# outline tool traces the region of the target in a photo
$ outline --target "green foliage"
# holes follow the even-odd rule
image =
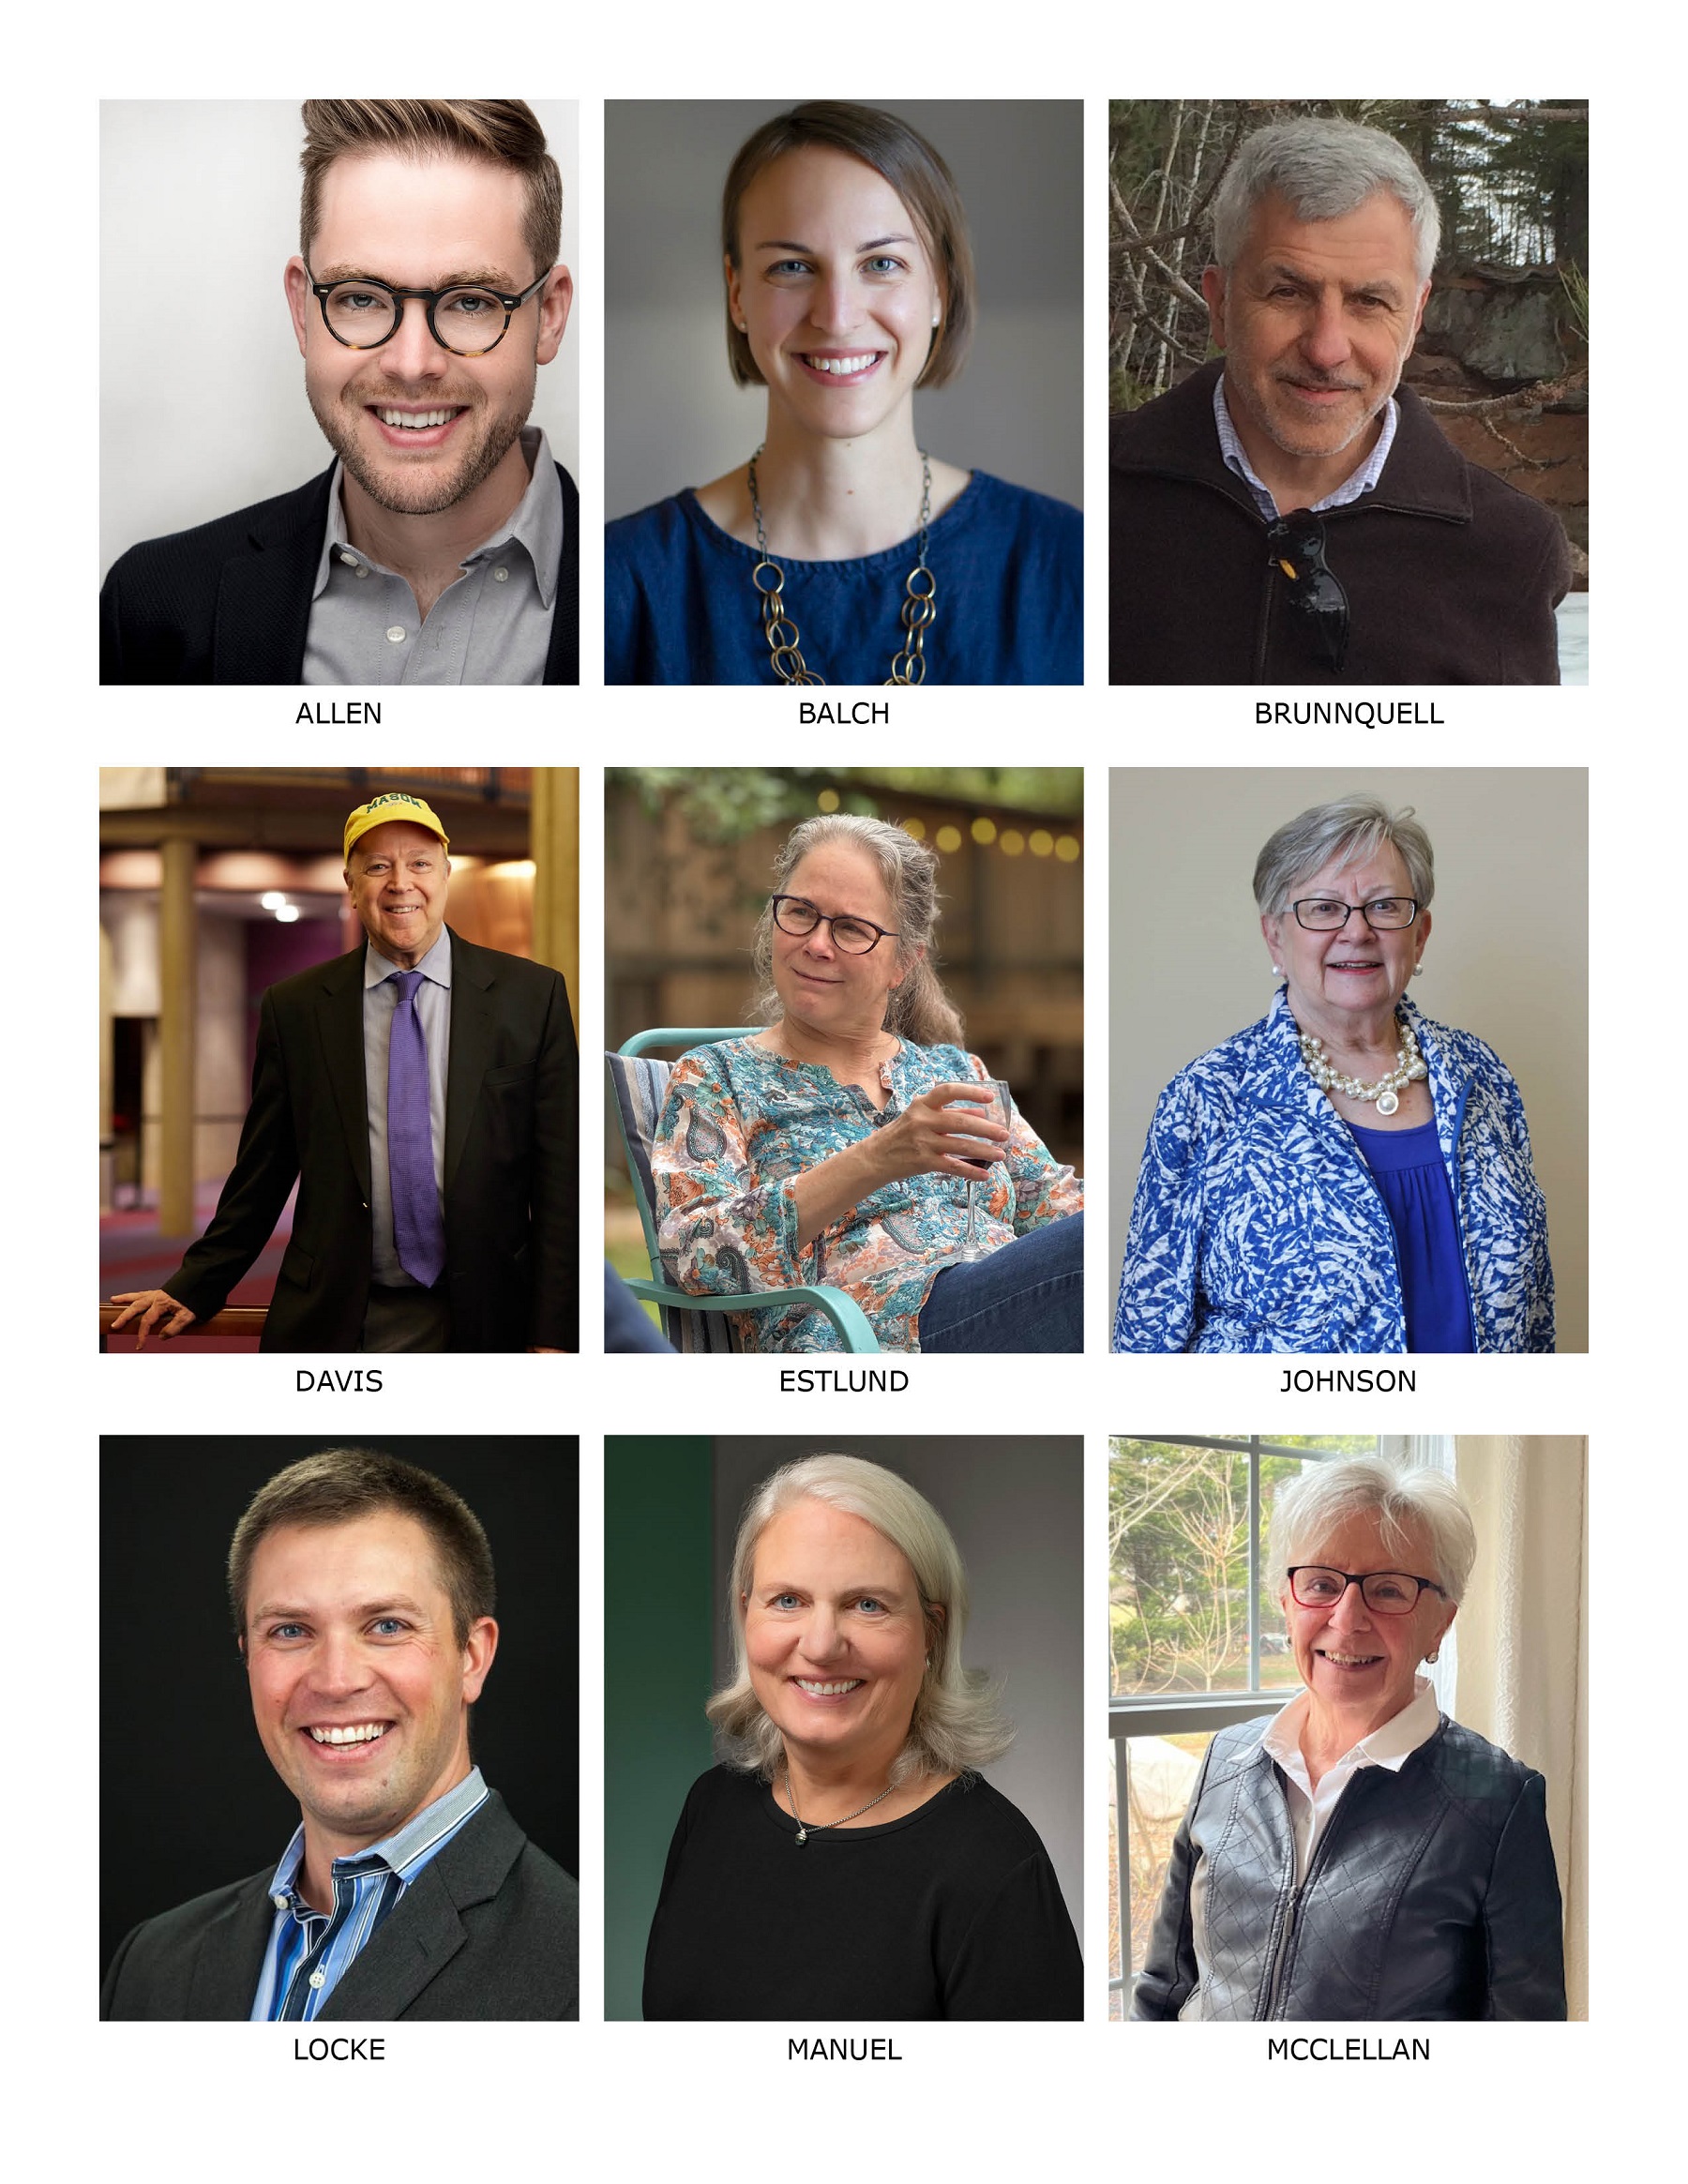
[[[818,793],[829,788],[836,791],[841,810],[873,816],[899,817],[899,800],[913,796],[998,807],[1054,818],[1077,818],[1082,813],[1083,769],[1011,767],[752,768],[607,768],[607,782],[634,789],[647,813],[674,808],[694,842],[712,848],[728,847],[769,825],[789,825],[816,813]]]

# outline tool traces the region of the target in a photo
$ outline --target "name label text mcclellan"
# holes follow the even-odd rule
[[[820,1393],[903,1392],[909,1387],[909,1376],[904,1368],[781,1368],[777,1384],[781,1393]]]
[[[1268,2038],[1268,2059],[1275,2060],[1381,2061],[1409,2060],[1428,2062],[1431,2055],[1428,2038],[1398,2036],[1394,2039],[1362,2037],[1301,2036]]]
[[[336,725],[380,725],[382,713],[381,701],[363,700],[331,701],[301,701],[295,715],[295,724]]]
[[[880,2061],[899,2062],[904,2059],[896,2050],[893,2038],[847,2039],[815,2036],[788,2039],[788,2060],[824,2061]]]
[[[1279,1393],[1363,1392],[1416,1392],[1416,1371],[1406,1368],[1311,1369],[1300,1368],[1284,1370]]]
[[[889,701],[857,700],[820,701],[801,700],[799,704],[799,724],[805,726],[889,725]]]
[[[294,2059],[315,2061],[325,2060],[349,2060],[385,2061],[384,2038],[380,2036],[317,2036],[302,2041],[296,2035],[294,2041]]]
[[[1328,700],[1256,700],[1254,714],[1256,726],[1358,725],[1369,730],[1380,727],[1446,725],[1434,701]]]
[[[335,1369],[295,1369],[295,1392],[331,1391],[380,1393],[383,1386],[383,1369],[379,1367]]]

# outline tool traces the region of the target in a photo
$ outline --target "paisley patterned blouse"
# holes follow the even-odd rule
[[[881,1071],[890,1099],[881,1113],[858,1086],[841,1084],[825,1065],[794,1062],[742,1038],[694,1049],[675,1063],[652,1152],[660,1256],[669,1279],[690,1292],[725,1294],[825,1283],[846,1291],[862,1309],[884,1349],[917,1351],[919,1313],[939,1273],[954,1259],[967,1229],[967,1183],[957,1176],[927,1172],[901,1178],[872,1194],[805,1248],[799,1246],[792,1179],[897,1119],[912,1099],[940,1084],[989,1079],[985,1062],[957,1046],[923,1047],[905,1043]],[[977,1238],[992,1250],[1042,1225],[1083,1210],[1083,1182],[1055,1160],[1016,1108],[1007,1143],[978,1191]],[[837,1334],[821,1313],[799,1309],[734,1316],[744,1348],[762,1351],[836,1350]]]

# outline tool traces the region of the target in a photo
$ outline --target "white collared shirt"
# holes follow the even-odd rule
[[[1312,1785],[1299,1741],[1309,1706],[1308,1694],[1304,1691],[1274,1718],[1261,1738],[1261,1746],[1285,1775],[1295,1845],[1297,1888],[1304,1881],[1317,1845],[1350,1780],[1365,1766],[1381,1766],[1398,1773],[1406,1759],[1434,1734],[1440,1717],[1435,1692],[1426,1677],[1417,1676],[1413,1698],[1394,1715],[1350,1748]]]
[[[1398,405],[1392,395],[1379,413],[1380,430],[1369,456],[1336,489],[1313,504],[1310,512],[1317,513],[1349,505],[1376,488],[1394,443],[1398,420]],[[1231,419],[1225,394],[1224,373],[1213,384],[1213,411],[1222,456],[1227,466],[1248,486],[1263,519],[1270,526],[1282,513],[1273,494],[1256,474]]]

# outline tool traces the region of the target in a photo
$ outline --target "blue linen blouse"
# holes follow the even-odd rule
[[[1379,1192],[1394,1231],[1405,1305],[1408,1352],[1469,1353],[1474,1349],[1471,1308],[1454,1208],[1435,1122],[1401,1131],[1384,1131],[1348,1123]]]
[[[936,618],[925,636],[927,679],[935,685],[1079,684],[1083,673],[1081,512],[1068,505],[976,471],[958,498],[928,528],[927,563],[936,582]],[[760,555],[715,524],[690,489],[606,527],[605,678],[608,684],[776,685],[751,575]],[[912,537],[885,551],[858,559],[815,562],[775,555],[785,576],[785,600],[810,670],[834,685],[882,685],[904,636],[899,616],[918,542]]]

